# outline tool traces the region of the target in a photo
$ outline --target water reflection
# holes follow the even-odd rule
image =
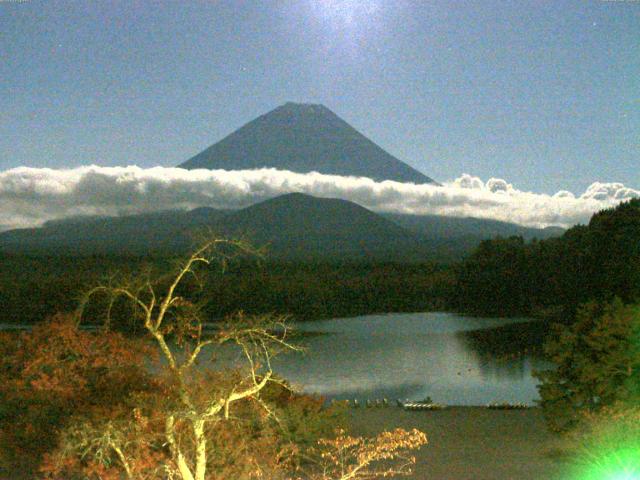
[[[377,315],[299,324],[299,330],[310,332],[332,332],[328,335],[313,336],[305,341],[308,349],[306,355],[288,354],[279,358],[274,365],[278,372],[303,391],[338,399],[355,398],[403,398],[420,399],[430,395],[437,402],[461,405],[476,405],[496,401],[520,402],[530,404],[538,397],[531,370],[545,367],[544,362],[532,352],[532,345],[525,352],[523,347],[515,354],[510,350],[513,346],[513,339],[502,335],[495,336],[488,343],[512,343],[503,345],[504,352],[486,348],[487,340],[478,337],[478,332],[484,332],[496,327],[512,326],[518,331],[530,328],[525,319],[480,319],[440,313]]]
[[[480,405],[495,401],[532,404],[538,396],[531,370],[548,368],[541,355],[540,345],[547,328],[546,324],[525,319],[500,319],[467,317],[443,313],[417,313],[379,315],[301,323],[295,327],[302,332],[326,334],[306,336],[307,354],[291,353],[275,358],[274,370],[302,391],[339,399],[395,398],[419,400],[429,396],[436,402],[454,405]],[[217,365],[244,364],[242,353],[235,348],[215,349],[215,356],[220,363],[203,360],[201,364],[205,369]],[[27,329],[31,326],[0,325],[0,329]]]
[[[467,348],[475,354],[479,366],[486,378],[526,378],[533,369],[547,368],[548,364],[543,359],[542,344],[549,327],[548,323],[537,321],[522,321],[524,322],[510,323],[493,327],[467,331],[456,333],[463,340]]]

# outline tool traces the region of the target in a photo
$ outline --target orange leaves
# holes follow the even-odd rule
[[[167,462],[167,453],[162,444],[159,425],[143,415],[138,408],[131,411],[128,407],[107,411],[93,411],[91,416],[77,417],[61,433],[57,447],[49,457],[49,461],[43,468],[54,478],[82,474],[84,478],[121,478],[124,471],[126,478],[159,478],[154,472]]]
[[[56,395],[65,398],[73,397],[77,390],[82,390],[86,384],[85,380],[81,378],[77,378],[73,384],[65,382],[66,372],[62,369],[54,369],[51,374],[40,372],[30,381],[30,385],[33,390],[42,392],[51,395]]]
[[[119,333],[107,332],[98,334],[79,330],[71,318],[58,314],[49,321],[36,326],[31,332],[23,333],[20,340],[21,346],[14,354],[12,359],[13,367],[20,370],[17,380],[26,381],[32,390],[56,395],[68,400],[86,393],[101,375],[117,375],[118,371],[138,368],[142,365],[144,350],[134,342],[123,338]]]
[[[80,330],[69,316],[59,315],[34,327],[32,331],[0,336],[0,401],[2,407],[0,417],[0,447],[3,451],[3,456],[22,463],[27,462],[31,466],[21,468],[30,471],[43,462],[44,454],[53,450],[57,443],[60,432],[76,417],[96,415],[110,417],[133,392],[149,388],[151,380],[144,369],[145,349],[139,342],[127,339],[114,332],[93,332]]]
[[[427,443],[427,438],[424,433],[416,429],[409,431],[397,429],[392,431],[384,432],[373,438],[355,437],[349,436],[342,430],[337,430],[335,439],[321,439],[315,452],[319,459],[317,463],[321,467],[318,473],[310,476],[315,480],[330,480],[365,479],[386,477],[411,474],[411,466],[415,463],[415,457],[406,454],[411,450],[418,449]]]

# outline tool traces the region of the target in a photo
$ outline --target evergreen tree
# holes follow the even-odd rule
[[[533,374],[542,382],[539,388],[541,398],[540,402],[549,426],[553,431],[565,431],[576,425],[583,414],[598,411],[617,402],[629,402],[640,398],[640,305],[624,305],[621,300],[616,299],[610,303],[602,305],[592,302],[584,305],[578,310],[575,322],[569,326],[557,325],[545,344],[545,353],[554,364],[554,368]]]

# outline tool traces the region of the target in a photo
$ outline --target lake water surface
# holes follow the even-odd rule
[[[276,359],[274,369],[301,391],[338,399],[396,398],[418,400],[429,396],[436,402],[452,405],[482,405],[491,402],[517,402],[532,404],[539,397],[536,388],[537,381],[531,376],[532,369],[544,369],[549,365],[530,352],[499,354],[484,351],[467,338],[470,331],[493,328],[530,320],[526,319],[496,319],[465,317],[447,313],[411,313],[376,315],[298,323],[295,328],[304,332],[325,332],[325,335],[311,336],[304,341],[308,351],[304,354],[289,354]],[[505,351],[509,352],[511,345],[503,345]]]
[[[465,317],[453,313],[396,313],[296,323],[295,329],[312,334],[304,338],[305,354],[291,353],[274,358],[274,370],[302,392],[323,395],[328,399],[378,399],[383,398],[421,400],[429,396],[436,402],[451,405],[482,405],[492,402],[504,402],[534,404],[537,398],[536,381],[531,375],[532,369],[544,369],[550,366],[540,357],[507,339],[502,341],[500,336],[492,335],[488,346],[473,340],[472,332],[491,332],[498,327],[520,323],[523,338],[527,338],[530,319],[501,319]],[[29,329],[29,325],[0,325],[0,330]],[[242,361],[242,357],[227,350],[228,354]]]

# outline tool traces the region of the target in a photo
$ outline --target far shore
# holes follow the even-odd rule
[[[492,410],[480,407],[452,407],[438,411],[406,411],[397,407],[382,408],[354,408],[348,410],[353,434],[370,436],[385,430],[397,428],[411,429],[416,428],[425,432],[429,443],[415,454],[417,461],[413,476],[404,478],[438,480],[559,480],[566,478],[563,473],[568,465],[555,455],[561,447],[560,438],[547,430],[541,410],[537,408],[518,410]]]

